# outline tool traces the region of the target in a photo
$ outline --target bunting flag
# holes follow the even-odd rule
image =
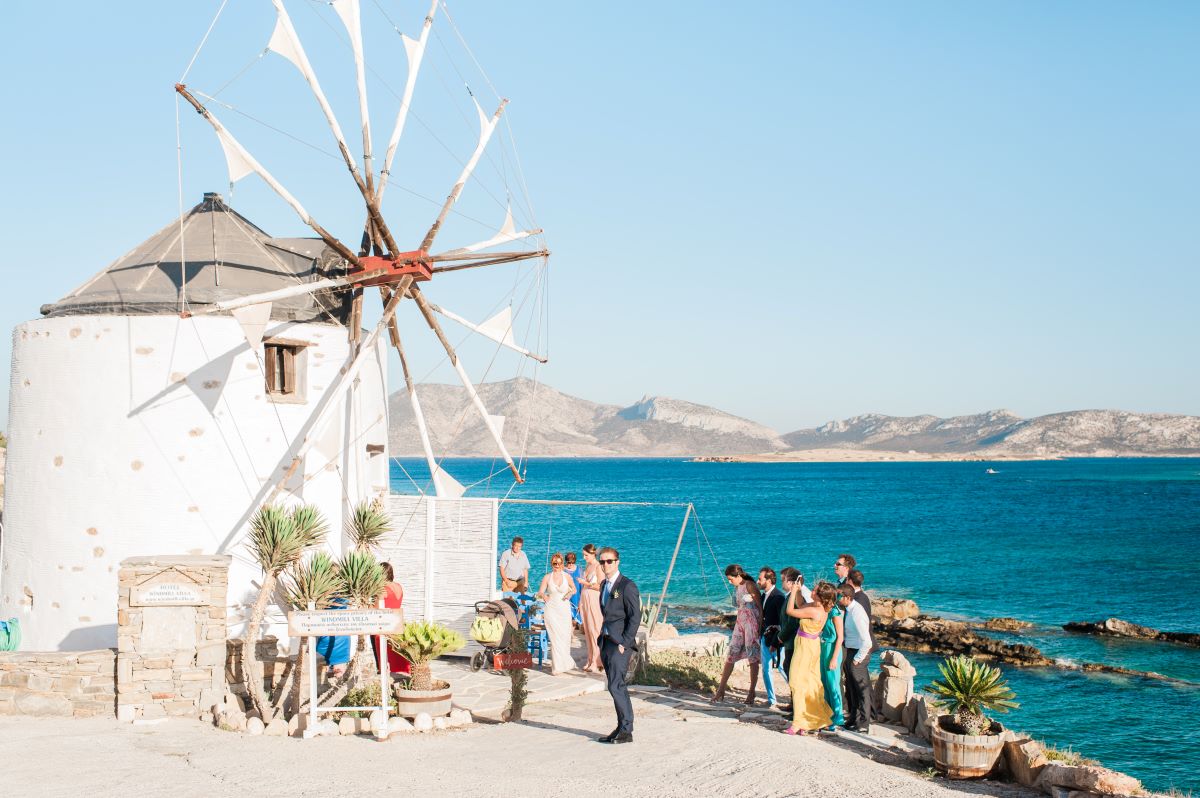
[[[465,493],[465,488],[445,471],[441,467],[437,467],[433,473],[433,479],[436,496],[440,498],[461,498]]]
[[[477,331],[497,342],[509,346],[515,346],[515,341],[512,330],[513,324],[511,306],[505,306],[499,313],[478,325]]]
[[[223,127],[216,130],[217,136],[225,157],[231,185],[248,175],[256,171],[254,160]]]
[[[502,436],[506,417],[501,415],[495,415],[489,414],[488,419],[497,437]]]
[[[266,326],[269,322],[273,303],[267,302],[234,309],[230,311],[241,327],[247,342],[252,350],[257,350],[262,341]]]
[[[367,94],[365,79],[365,68],[359,0],[333,0],[332,6],[348,32],[355,63],[357,88],[362,129],[364,158],[369,173],[372,152]]]
[[[267,49],[280,55],[290,61],[301,73],[309,85],[325,116],[329,126],[339,144],[345,146],[344,136],[305,52],[288,14],[281,0],[271,0],[277,12],[277,23]],[[357,165],[347,149],[346,153],[351,171],[357,173]]]
[[[534,230],[516,231],[510,204],[506,210],[506,217],[498,233],[486,240],[441,254],[442,257],[470,253],[489,248],[500,244],[522,239],[541,231]]]

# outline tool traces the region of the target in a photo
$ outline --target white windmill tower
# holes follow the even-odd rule
[[[401,527],[392,542],[399,576],[418,586],[410,616],[440,612],[449,623],[461,620],[423,585],[436,580],[434,549],[463,518],[488,518],[491,548],[442,559],[492,580],[496,505],[474,506],[442,465],[428,434],[396,314],[414,312],[439,343],[515,482],[524,477],[503,436],[503,419],[490,415],[439,318],[444,318],[534,362],[546,360],[516,342],[510,309],[477,324],[427,299],[422,288],[443,273],[523,261],[546,265],[539,229],[517,230],[510,207],[498,232],[484,240],[439,252],[434,245],[495,135],[506,101],[487,115],[472,97],[480,125],[477,142],[421,240],[402,250],[381,209],[439,3],[431,3],[418,38],[401,37],[409,70],[382,165],[374,169],[359,0],[332,1],[352,47],[362,131],[362,165],[354,156],[282,0],[272,0],[276,23],[267,48],[295,65],[310,89],[364,205],[362,243],[353,247],[326,230],[217,117],[207,96],[178,83],[175,90],[212,126],[226,158],[231,184],[256,174],[316,233],[318,239],[272,238],[213,194],[58,303],[43,308],[44,317],[15,329],[0,614],[21,618],[26,650],[77,649],[115,645],[115,570],[120,560],[133,555],[224,552],[236,555],[230,583],[230,623],[236,625],[259,577],[255,565],[239,555],[246,524],[259,505],[292,497],[316,504],[335,525],[360,500],[388,491],[387,422],[387,346],[396,350],[431,479],[429,496],[391,499]],[[361,329],[366,292],[379,292],[383,312],[372,330]]]

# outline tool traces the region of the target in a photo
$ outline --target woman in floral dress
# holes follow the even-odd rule
[[[725,570],[726,579],[736,588],[737,615],[721,680],[711,702],[716,703],[723,701],[728,681],[735,664],[742,659],[748,660],[750,671],[750,684],[745,704],[754,705],[761,654],[759,642],[762,625],[762,595],[754,579],[746,573],[739,564],[731,564]]]

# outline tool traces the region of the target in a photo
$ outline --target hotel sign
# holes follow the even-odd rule
[[[140,585],[131,588],[130,597],[130,606],[146,607],[161,606],[197,606],[207,604],[206,589],[195,583],[173,582],[159,582],[154,584]]]

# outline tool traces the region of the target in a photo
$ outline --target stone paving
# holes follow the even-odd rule
[[[484,670],[472,672],[464,659],[455,658],[435,662],[432,669],[435,677],[451,683],[454,705],[469,710],[474,715],[498,719],[509,701],[511,683],[508,674]],[[554,701],[607,690],[603,674],[592,674],[579,671],[556,676],[535,668],[528,670],[527,703]]]

